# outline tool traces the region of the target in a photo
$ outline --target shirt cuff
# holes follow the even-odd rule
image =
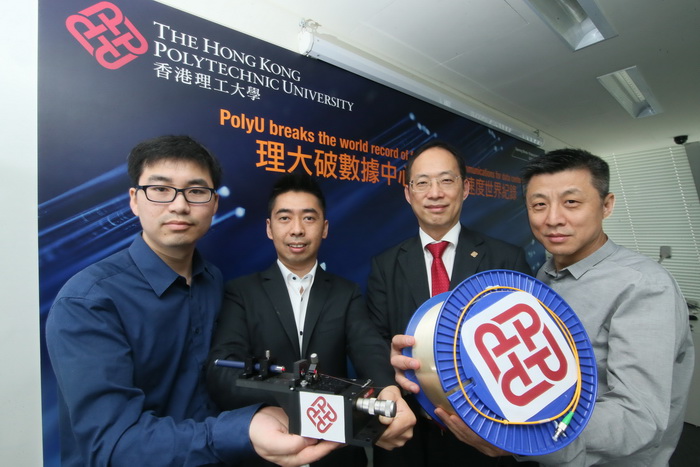
[[[261,408],[260,404],[229,411],[222,412],[217,418],[212,430],[212,440],[215,452],[221,460],[228,463],[239,462],[244,459],[255,455],[255,451],[250,440],[249,431],[251,421],[256,412]]]

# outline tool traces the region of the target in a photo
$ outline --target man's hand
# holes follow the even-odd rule
[[[396,415],[393,419],[382,416],[378,417],[381,423],[388,425],[388,427],[376,443],[376,445],[384,449],[389,450],[402,446],[412,437],[413,431],[413,427],[416,422],[416,417],[406,402],[401,396],[400,389],[396,386],[388,386],[379,393],[378,399],[389,400],[395,401],[396,405]]]
[[[455,436],[460,441],[470,445],[477,449],[481,452],[491,457],[506,456],[512,454],[492,445],[480,437],[465,424],[459,416],[455,415],[451,415],[441,408],[436,408],[435,414]],[[395,378],[397,383],[405,390],[415,393],[420,392],[420,386],[408,379],[403,372],[406,370],[416,370],[420,368],[420,362],[416,359],[407,357],[402,354],[403,348],[415,345],[415,337],[406,335],[395,335],[392,340],[391,351],[391,363],[395,370]]]
[[[391,349],[391,363],[395,370],[395,379],[397,383],[403,389],[413,393],[417,393],[421,390],[418,385],[407,378],[404,373],[405,370],[416,370],[420,368],[420,362],[416,359],[404,356],[401,352],[403,348],[415,345],[415,337],[406,335],[396,335],[392,338]]]
[[[251,421],[249,432],[251,442],[257,454],[269,461],[282,466],[297,466],[310,463],[320,459],[335,449],[344,445],[328,441],[320,441],[290,434],[288,430],[288,417],[280,407],[264,407],[255,414]]]
[[[472,446],[484,454],[491,457],[507,456],[512,454],[492,445],[479,436],[467,426],[461,418],[454,414],[450,414],[440,408],[436,408],[435,413],[443,423],[447,426],[457,439],[467,444]]]

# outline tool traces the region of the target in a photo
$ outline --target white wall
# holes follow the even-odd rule
[[[688,143],[685,147],[694,181],[696,187],[696,191],[700,194],[700,142],[696,142]]]
[[[22,466],[42,466],[41,415],[39,346],[39,313],[37,247],[37,179],[36,118],[37,3],[16,1],[0,3],[0,29],[3,33],[0,49],[2,60],[2,77],[0,81],[0,132],[2,139],[0,146],[0,198],[3,204],[2,226],[0,233],[0,278],[1,290],[0,317],[0,412],[3,418],[0,427],[0,456],[3,465]]]

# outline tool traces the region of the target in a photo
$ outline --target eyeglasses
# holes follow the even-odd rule
[[[410,185],[414,191],[419,193],[426,192],[431,188],[433,179],[435,180],[440,188],[444,190],[448,190],[455,189],[458,185],[458,180],[462,177],[451,175],[444,175],[434,178],[430,178],[426,177],[410,181]]]
[[[135,188],[143,190],[148,200],[157,203],[172,203],[176,198],[178,193],[182,193],[186,201],[191,204],[204,204],[210,202],[215,192],[214,188],[204,187],[190,187],[182,189],[163,185],[140,185]]]

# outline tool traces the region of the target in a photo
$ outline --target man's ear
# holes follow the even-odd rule
[[[604,208],[603,217],[604,219],[608,217],[613,213],[615,202],[615,197],[613,193],[608,193],[604,199],[603,202],[603,210]]]
[[[218,212],[219,202],[219,194],[215,192],[213,196],[213,200],[212,201],[210,201],[214,203],[213,210],[213,214],[217,214],[215,213]]]
[[[138,209],[137,199],[136,198],[138,190],[138,189],[133,187],[129,189],[130,205],[133,214],[138,217],[139,216]]]
[[[271,228],[271,221],[269,217],[267,220],[266,218],[266,229],[267,237],[272,240],[273,238]]]

